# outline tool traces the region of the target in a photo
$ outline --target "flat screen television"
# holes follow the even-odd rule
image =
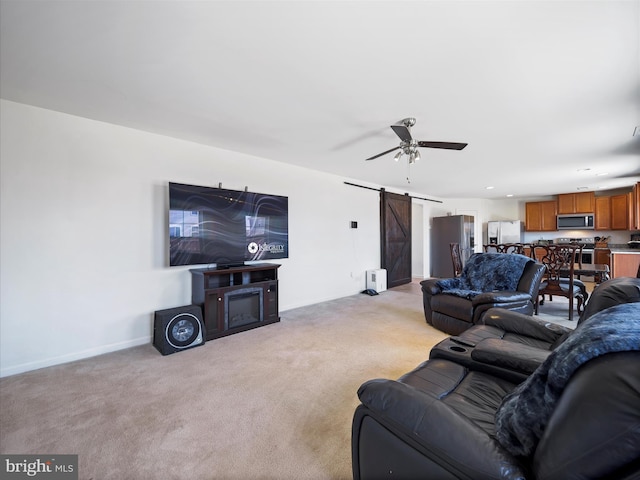
[[[244,264],[245,261],[256,261],[288,258],[288,197],[218,188],[173,183],[169,183],[169,254],[171,266],[201,264],[215,264],[219,268]]]

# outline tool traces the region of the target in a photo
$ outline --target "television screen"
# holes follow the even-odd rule
[[[247,261],[255,261],[288,258],[288,197],[175,183],[169,183],[169,235],[170,265],[214,264],[221,266],[241,264]]]

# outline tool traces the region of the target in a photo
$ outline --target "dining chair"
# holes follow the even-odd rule
[[[483,249],[484,253],[506,253],[505,250],[505,245],[503,244],[496,244],[493,243],[489,244],[485,244],[483,245]]]
[[[576,252],[576,257],[574,261],[578,265],[581,270],[582,268],[582,252],[585,245],[583,244],[576,244],[579,248]],[[579,279],[581,278],[581,275],[576,275],[576,278]]]
[[[450,249],[453,266],[454,277],[460,277],[463,269],[462,260],[461,248],[459,243],[450,243]]]
[[[509,245],[512,247],[512,251],[509,253],[514,253],[519,254],[526,255],[526,248],[530,247],[530,245],[528,244],[518,243],[514,243]]]
[[[483,249],[485,253],[508,253],[525,254],[525,245],[518,243],[505,243],[503,244],[484,244]]]
[[[585,244],[575,243],[577,242],[573,242],[569,245],[574,245],[579,246],[575,253],[574,263],[577,265],[579,270],[583,270],[582,253],[583,249],[585,246]],[[574,274],[574,285],[579,286],[582,292],[584,299],[583,305],[585,304],[588,297],[586,286],[581,279],[581,274]],[[568,281],[568,277],[565,274],[561,279],[566,282]]]
[[[574,278],[574,272],[576,260],[576,254],[580,250],[580,246],[575,244],[553,244],[551,245],[535,245],[534,250],[543,249],[542,255],[538,255],[540,261],[545,267],[546,271],[539,290],[539,296],[535,306],[535,313],[538,314],[538,306],[544,304],[545,295],[549,295],[549,300],[552,301],[553,296],[560,296],[568,298],[569,302],[569,311],[568,316],[569,320],[573,320],[573,315],[574,299],[577,303],[577,310],[578,314],[582,313],[588,295],[583,283]]]

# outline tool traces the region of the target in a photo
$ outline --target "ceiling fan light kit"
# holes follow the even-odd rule
[[[403,141],[400,145],[400,151],[394,156],[394,160],[397,162],[401,159],[403,155],[407,155],[410,165],[421,159],[421,156],[417,148],[418,144],[415,140],[411,140],[411,142],[407,142]]]

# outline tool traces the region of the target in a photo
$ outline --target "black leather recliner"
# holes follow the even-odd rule
[[[423,303],[426,322],[445,333],[456,335],[476,324],[481,324],[483,315],[491,308],[498,307],[518,312],[527,315],[532,315],[539,288],[544,272],[544,266],[523,255],[510,254],[476,253],[469,258],[460,277],[452,279],[429,279],[422,281]]]

